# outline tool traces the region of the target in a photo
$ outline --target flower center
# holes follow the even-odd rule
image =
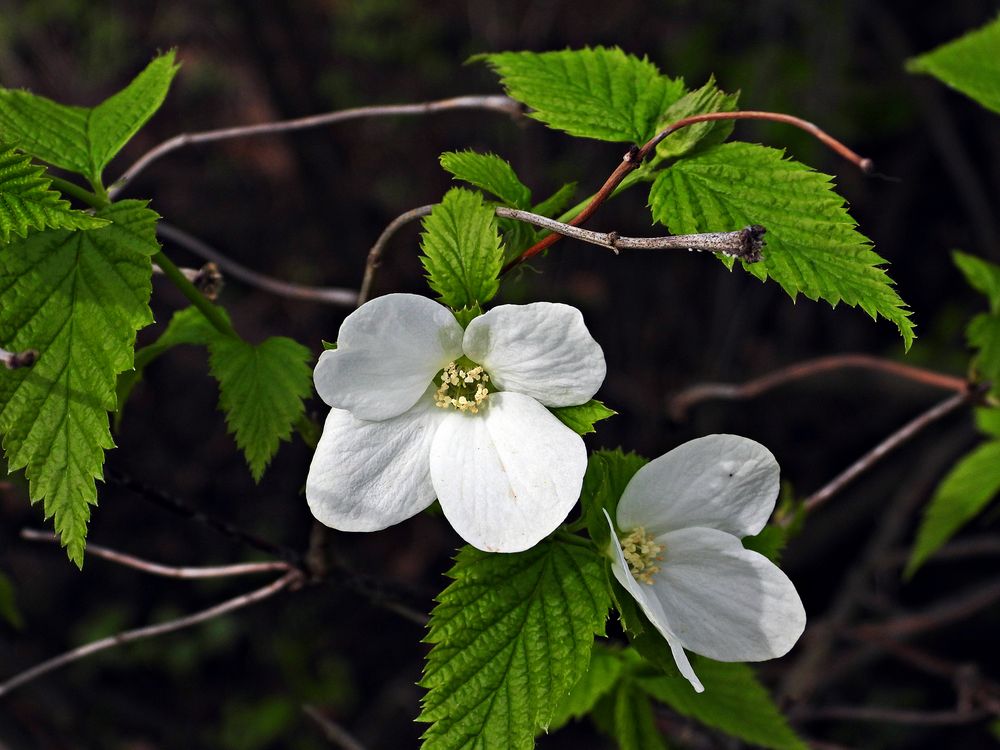
[[[625,559],[635,579],[643,584],[652,584],[654,575],[659,572],[660,568],[656,563],[663,560],[662,554],[664,546],[655,542],[654,538],[646,533],[643,527],[638,527],[620,540]]]
[[[440,408],[454,408],[460,411],[475,414],[486,404],[490,390],[490,377],[480,365],[467,360],[465,363],[450,362],[436,379],[440,383],[435,394],[435,405]]]

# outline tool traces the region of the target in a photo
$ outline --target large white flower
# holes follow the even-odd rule
[[[760,661],[782,656],[790,650],[805,628],[806,615],[797,591],[787,576],[764,556],[744,548],[740,538],[760,533],[772,512],[779,489],[779,467],[767,448],[749,439],[732,435],[710,435],[686,443],[643,466],[628,483],[617,509],[617,525],[622,534],[620,541],[612,525],[613,572],[667,641],[680,671],[700,693],[703,689],[683,649],[720,661]]]
[[[376,531],[413,516],[438,498],[446,517],[461,537],[484,551],[515,552],[527,549],[555,530],[578,500],[587,463],[583,440],[545,408],[578,405],[592,399],[607,372],[601,348],[590,335],[578,310],[562,304],[501,305],[476,318],[463,330],[448,309],[426,297],[394,293],[365,303],[342,322],[336,349],[322,353],[313,376],[319,394],[331,409],[307,477],[306,496],[314,516],[326,525],[348,531]]]

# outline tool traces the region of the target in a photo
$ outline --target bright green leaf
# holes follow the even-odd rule
[[[975,256],[953,250],[952,257],[953,261],[963,274],[968,282],[972,287],[986,296],[989,301],[991,312],[1000,314],[1000,266]]]
[[[776,750],[806,750],[807,746],[793,731],[749,666],[741,663],[722,663],[694,655],[691,660],[694,669],[705,688],[703,693],[696,693],[686,679],[660,676],[636,677],[636,683],[645,692],[668,705],[683,716],[694,718],[707,726],[717,729],[755,745]]]
[[[507,52],[477,56],[497,71],[509,96],[533,108],[528,116],[575,136],[622,142],[643,143],[655,134],[655,125],[662,113],[684,93],[683,80],[665,77],[649,59],[626,55],[620,48],[595,48],[538,53],[528,52]]]
[[[618,413],[605,406],[602,402],[593,399],[584,404],[574,406],[550,408],[550,411],[566,425],[578,434],[583,435],[596,432],[594,423],[614,416]]]
[[[1000,408],[995,407],[989,408],[979,408],[975,410],[975,416],[977,429],[984,434],[995,437],[1000,438]]]
[[[566,695],[556,708],[548,729],[549,733],[555,731],[573,719],[579,719],[588,714],[599,699],[610,691],[617,681],[622,671],[622,662],[619,653],[596,643],[592,651],[589,666],[568,695]]]
[[[464,181],[493,195],[502,202],[515,208],[528,209],[531,204],[531,191],[520,181],[509,162],[491,153],[485,154],[468,150],[457,152],[446,152],[440,156],[440,165],[457,179]]]
[[[498,276],[504,259],[493,208],[483,202],[481,194],[458,188],[449,191],[442,200],[423,221],[424,231],[421,236],[422,260],[431,288],[440,295],[443,302],[456,310],[486,302],[495,295],[499,287]]]
[[[699,123],[687,126],[668,136],[656,146],[656,155],[661,158],[676,158],[688,153],[696,147],[703,149],[724,142],[732,132],[735,122],[731,120]],[[710,77],[707,83],[699,89],[689,92],[668,108],[658,123],[659,128],[693,115],[725,111],[735,111],[738,107],[739,93],[728,94],[716,87],[714,77]]]
[[[874,319],[880,314],[897,326],[908,349],[915,335],[910,313],[881,266],[887,262],[873,251],[868,240],[857,231],[855,222],[846,211],[843,199],[831,189],[831,178],[785,157],[782,151],[753,144],[735,142],[718,146],[677,162],[660,173],[652,187],[649,198],[654,219],[667,225],[674,234],[734,230],[750,224],[762,224],[767,230],[763,261],[743,266],[760,279],[774,278],[794,300],[799,293],[813,300],[824,299],[834,306],[841,302],[860,307]]]
[[[108,222],[74,209],[55,191],[50,189],[50,181],[41,167],[32,164],[30,157],[0,143],[0,243],[8,243],[13,235],[23,238],[33,229],[92,229],[106,226]]]
[[[983,444],[962,458],[951,470],[938,487],[923,517],[905,574],[908,578],[938,549],[944,544],[965,524],[979,514],[1000,491],[1000,441],[995,440]]]
[[[471,748],[531,749],[536,732],[549,724],[562,700],[579,680],[588,666],[595,634],[603,634],[609,603],[607,576],[603,560],[587,545],[547,540],[524,552],[513,554],[489,554],[464,546],[448,575],[454,581],[438,596],[438,604],[433,611],[426,640],[432,644],[421,684],[428,689],[418,721],[431,723],[424,735],[424,750]]]
[[[103,169],[117,153],[161,105],[178,68],[174,61],[175,54],[171,51],[156,58],[124,89],[93,108],[63,105],[25,91],[0,89],[0,139],[12,142],[24,151],[50,164],[81,174],[95,183],[99,183]]]
[[[45,517],[55,516],[55,528],[72,561],[82,565],[90,506],[97,502],[95,479],[101,478],[105,450],[113,448],[107,412],[116,409],[116,375],[132,367],[135,331],[153,321],[148,305],[151,288],[151,256],[159,250],[155,237],[156,214],[137,201],[122,201],[96,214],[112,224],[86,232],[47,230],[9,244],[0,255],[0,346],[12,350],[38,349],[41,357],[33,367],[0,372],[0,427],[10,471],[25,468],[32,501],[44,500]]]
[[[780,561],[781,555],[787,543],[789,534],[788,528],[769,523],[756,535],[742,538],[744,548],[760,553],[777,565]]]
[[[906,67],[909,72],[930,74],[942,82],[972,98],[988,109],[1000,114],[1000,17],[992,22],[932,51],[908,61]]]

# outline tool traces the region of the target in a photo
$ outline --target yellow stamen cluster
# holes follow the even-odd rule
[[[642,527],[638,527],[620,540],[625,559],[635,579],[643,584],[652,584],[654,575],[659,572],[660,568],[656,563],[662,561],[663,545],[656,543],[653,537],[648,535]]]
[[[440,376],[440,384],[435,394],[435,405],[440,408],[447,408],[452,407],[464,412],[477,413],[488,397],[490,377],[481,366],[475,366],[467,371],[454,362],[450,362],[443,370]]]

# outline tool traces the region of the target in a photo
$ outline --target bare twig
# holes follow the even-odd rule
[[[208,262],[199,269],[180,267],[180,272],[207,298],[212,301],[216,300],[224,284],[224,280],[217,264],[213,262]],[[154,263],[152,269],[154,275],[166,275],[163,269],[158,265]]]
[[[0,362],[8,369],[17,369],[31,366],[37,361],[39,354],[37,350],[31,349],[18,352],[13,352],[0,348]]]
[[[746,111],[742,112],[720,112],[697,115],[681,119],[667,126],[641,147],[634,146],[624,154],[620,163],[582,211],[570,220],[570,225],[577,226],[589,219],[604,202],[609,198],[628,175],[639,167],[663,139],[682,128],[699,122],[742,119],[774,121],[793,125],[804,130],[867,173],[872,170],[872,161],[861,157],[846,146],[813,124],[791,115],[770,112]],[[503,274],[546,249],[559,240],[560,234],[550,234],[507,263],[502,270]]]
[[[164,221],[158,221],[157,226],[157,234],[181,246],[199,256],[222,268],[228,275],[252,286],[282,297],[330,304],[347,307],[352,307],[356,304],[357,294],[354,290],[336,287],[315,287],[283,281],[252,270],[229,258],[203,241]]]
[[[970,385],[961,378],[865,354],[841,354],[822,357],[797,363],[741,384],[711,383],[700,384],[684,390],[673,397],[668,405],[672,418],[679,421],[684,419],[691,407],[705,400],[714,399],[740,400],[751,399],[779,386],[817,374],[848,368],[858,368],[874,370],[957,393],[966,393]]]
[[[302,707],[303,712],[318,726],[323,733],[325,738],[334,745],[344,750],[365,750],[365,747],[342,727],[313,706],[307,704]]]
[[[927,559],[926,564],[931,564],[938,562],[984,557],[1000,556],[1000,536],[994,535],[982,535],[982,536],[960,539],[950,542],[934,551]],[[905,565],[913,554],[910,549],[901,549],[880,560],[879,566],[885,568],[899,567]]]
[[[901,637],[910,636],[949,625],[974,615],[1000,600],[1000,579],[964,592],[954,597],[934,605],[926,610],[897,617],[884,622],[865,624],[852,629],[849,634],[861,638],[884,637]]]
[[[87,544],[87,554],[153,575],[184,579],[197,579],[229,577],[279,571],[287,572],[293,569],[289,563],[272,561],[236,564],[223,566],[183,567],[168,566],[149,561],[95,544]],[[58,543],[59,538],[48,532],[24,528],[19,535],[25,540],[39,542]]]
[[[912,710],[863,706],[830,706],[796,713],[796,718],[804,721],[827,720],[833,719],[882,723],[904,724],[918,726],[943,726],[969,724],[981,721],[993,715],[991,711],[981,710],[964,711],[960,710],[930,711]]]
[[[847,485],[891,452],[905,443],[925,428],[968,403],[979,395],[979,391],[967,391],[951,396],[912,420],[881,442],[828,483],[804,500],[803,505],[806,512],[811,512],[825,503]],[[790,523],[792,518],[783,519],[784,526]]]
[[[302,574],[294,570],[263,587],[228,600],[199,612],[162,623],[122,632],[73,649],[28,669],[0,684],[0,698],[13,690],[50,672],[94,654],[123,644],[155,637],[180,630],[215,618],[269,598],[284,590],[301,582]]]
[[[421,115],[451,110],[476,109],[499,112],[513,116],[521,116],[522,106],[508,97],[499,95],[465,96],[414,104],[367,106],[288,120],[181,134],[173,137],[155,147],[142,156],[119,177],[109,190],[109,196],[113,199],[141,172],[152,163],[165,155],[185,146],[253,136],[268,135],[319,127],[361,118]]]
[[[356,301],[356,305],[360,306],[370,299],[375,273],[381,262],[382,255],[386,245],[399,229],[409,223],[430,214],[434,205],[425,205],[413,209],[404,213],[397,217],[385,228],[369,251],[359,292]]]

